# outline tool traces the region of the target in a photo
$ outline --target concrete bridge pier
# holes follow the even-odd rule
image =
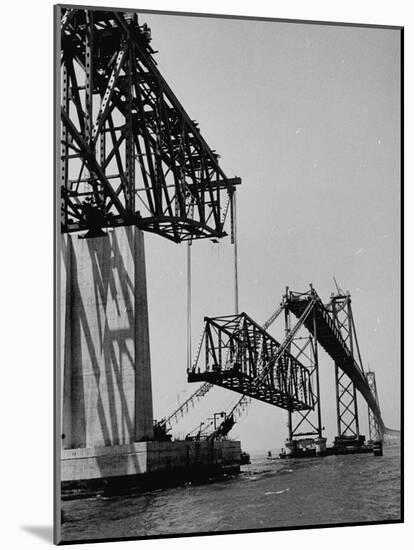
[[[66,234],[62,236],[61,281],[61,350],[62,375],[61,402],[63,406],[62,423],[62,445],[63,453],[68,450],[93,449],[106,447],[111,450],[111,457],[117,456],[119,471],[123,470],[121,456],[125,445],[150,439],[153,435],[153,419],[147,297],[143,232],[132,226],[110,229],[106,237],[81,238],[76,234]],[[119,448],[119,453],[114,452],[115,447]]]
[[[62,241],[61,294],[61,380],[62,426],[61,473],[62,494],[94,493],[107,490],[117,492],[148,483],[170,483],[175,480],[228,472],[237,473],[240,468],[240,443],[231,441],[199,442],[173,441],[154,441],[147,296],[143,233],[135,227],[122,227],[108,230],[108,236],[81,239],[76,235],[63,235]]]

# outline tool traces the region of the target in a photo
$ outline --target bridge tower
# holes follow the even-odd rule
[[[368,415],[369,437],[370,441],[374,442],[378,442],[383,440],[383,434],[375,416],[370,407],[368,407]],[[369,370],[366,374],[367,381],[371,391],[379,407],[378,395],[377,390],[376,383],[375,372]]]
[[[299,330],[290,341],[289,352],[308,369],[310,380],[310,386],[312,395],[313,407],[306,410],[288,410],[288,438],[285,444],[287,454],[294,454],[298,451],[298,446],[305,448],[309,445],[315,445],[318,454],[324,452],[326,448],[326,438],[323,437],[323,429],[321,413],[318,348],[316,316],[316,312],[313,310],[311,320],[313,331]],[[285,321],[285,337],[288,338],[292,330],[292,316],[288,307],[284,307]],[[286,292],[283,298],[282,304],[286,304],[289,294],[289,289],[286,287]]]
[[[364,446],[365,437],[360,435],[357,398],[355,392],[359,391],[371,409],[381,429],[385,429],[377,401],[370,389],[366,375],[363,370],[362,363],[352,310],[350,292],[344,293],[338,288],[337,294],[332,294],[330,300],[327,304],[323,302],[311,285],[310,291],[304,292],[287,292],[284,299],[284,307],[296,317],[296,325],[291,329],[288,321],[286,325],[286,338],[282,348],[299,335],[299,330],[303,327],[317,341],[333,360],[335,369],[335,378],[338,434],[335,439],[334,446],[336,453],[357,451]],[[290,422],[289,429],[290,438],[295,436],[295,430]],[[320,427],[320,423],[314,425],[315,430]],[[316,409],[320,416],[320,409]]]
[[[338,435],[336,439],[337,444],[349,440],[360,440],[360,434],[357,395],[356,387],[354,383],[344,371],[340,369],[338,364],[334,361],[335,370],[336,407],[337,417],[337,429]],[[360,367],[362,364],[355,329],[352,311],[351,300],[351,296],[349,292],[344,293],[338,288],[338,294],[331,294],[330,303],[330,309],[340,331],[343,339],[350,351],[352,356],[355,358],[358,352]]]

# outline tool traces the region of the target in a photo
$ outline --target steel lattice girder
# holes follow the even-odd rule
[[[335,378],[336,390],[337,412],[338,436],[350,436],[359,437],[359,422],[357,396],[354,382],[342,371],[338,367],[337,363],[335,363]],[[330,306],[330,310],[343,339],[344,344],[349,348],[352,356],[354,356],[353,329],[352,323],[351,302],[350,295],[341,295],[335,296],[331,296]]]
[[[316,328],[314,334],[309,334],[304,324],[304,321],[310,313],[315,325],[315,310],[311,310],[313,302],[310,302],[303,312],[296,324],[292,328],[290,311],[287,305],[287,297],[288,289],[286,289],[286,294],[283,298],[281,304],[281,308],[284,312],[285,322],[285,331],[286,337],[280,348],[278,354],[284,348],[307,368],[310,376],[312,392],[312,397],[314,404],[314,408],[302,411],[289,412],[288,421],[289,439],[306,437],[315,435],[321,437],[323,428],[321,418],[320,393],[318,356],[318,342],[316,336]]]
[[[280,346],[278,342],[249,317],[244,313],[237,315],[210,318],[206,317],[203,336],[194,365],[188,373],[188,382],[206,381],[288,410],[306,410],[314,407],[309,371],[286,350],[275,362],[275,357]]]
[[[67,232],[135,224],[143,230],[155,232],[174,241],[225,236],[224,224],[234,190],[240,179],[226,177],[218,162],[218,155],[207,145],[196,124],[188,115],[160,73],[152,56],[149,30],[146,25],[140,26],[136,15],[107,11],[62,8],[61,35],[61,179],[62,231]]]
[[[321,416],[320,409],[319,374],[318,369],[317,341],[311,335],[308,338],[300,337],[293,339],[289,352],[307,368],[310,376],[313,396],[314,408],[303,411],[297,411],[292,415],[291,424],[291,437],[302,437],[312,435],[322,436]]]
[[[353,383],[346,374],[344,374],[335,364],[335,375],[337,410],[338,436],[346,436],[351,435],[355,437],[359,437],[359,425],[358,412],[355,387]]]
[[[372,441],[382,441],[383,437],[380,427],[372,410],[368,406],[369,435],[369,439]],[[375,372],[369,370],[366,374],[367,381],[370,387],[371,391],[375,397],[378,404],[378,398],[376,385]]]

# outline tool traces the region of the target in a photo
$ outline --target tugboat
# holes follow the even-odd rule
[[[374,441],[372,445],[372,448],[374,456],[383,456],[383,450],[382,441]]]
[[[242,451],[241,453],[240,460],[240,464],[242,465],[249,464],[251,463],[250,458],[250,457],[249,453]]]

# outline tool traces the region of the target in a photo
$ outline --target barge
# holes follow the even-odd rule
[[[352,436],[335,437],[335,438],[332,446],[326,446],[326,439],[322,438],[312,439],[314,438],[287,440],[285,446],[279,454],[279,458],[283,459],[298,458],[308,458],[335,455],[364,454],[372,453],[375,456],[383,456],[382,441],[365,441],[365,436],[360,436],[356,438]]]

